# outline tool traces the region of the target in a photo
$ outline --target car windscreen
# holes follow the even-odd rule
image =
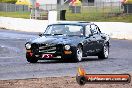
[[[69,24],[71,25],[67,24],[55,24],[57,25],[52,25],[48,26],[44,34],[51,35],[76,35],[80,36],[83,35],[83,26],[79,25],[73,25]]]

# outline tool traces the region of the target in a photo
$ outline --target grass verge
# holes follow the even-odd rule
[[[86,12],[78,13],[74,14],[76,13],[72,13],[68,11],[66,13],[66,20],[71,21],[95,21],[100,22],[98,21],[111,22],[132,22],[132,14],[115,13],[99,13],[95,12],[91,13]],[[0,16],[8,17],[21,18],[29,19],[30,17],[30,12],[0,12]]]
[[[19,18],[24,18],[29,19],[30,17],[30,12],[0,12],[0,16],[8,17]]]

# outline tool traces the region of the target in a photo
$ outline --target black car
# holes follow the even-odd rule
[[[40,35],[40,37],[32,41],[28,42],[25,44],[26,50],[26,55],[27,61],[31,63],[35,63],[39,60],[64,60],[73,61],[77,62],[82,61],[83,58],[89,56],[98,56],[99,59],[107,59],[109,54],[109,41],[110,39],[108,35],[101,32],[98,26],[92,23],[79,22],[77,23],[60,23],[48,25],[48,26],[45,32]]]

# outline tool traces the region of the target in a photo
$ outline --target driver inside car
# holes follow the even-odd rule
[[[59,26],[55,28],[52,28],[55,30],[52,30],[52,34],[69,34],[70,32],[68,27]]]

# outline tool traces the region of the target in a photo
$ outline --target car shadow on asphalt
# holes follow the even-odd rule
[[[84,59],[80,62],[67,61],[54,60],[41,60],[34,64],[53,64],[57,63],[55,64],[60,63],[80,63],[87,62],[91,61],[89,62],[93,61],[91,62],[96,61],[103,61],[103,59],[93,58],[88,58],[86,59],[87,58]],[[105,59],[104,58],[104,60],[105,60]]]

